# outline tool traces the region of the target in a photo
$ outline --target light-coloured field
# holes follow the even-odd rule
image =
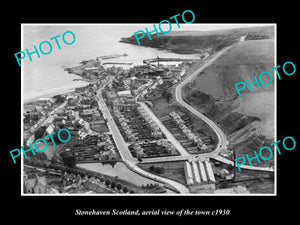
[[[273,65],[274,59],[274,39],[264,39],[260,40],[252,40],[240,42],[234,47],[227,51],[223,57],[219,58],[217,62],[218,66],[224,65],[225,66],[243,64],[243,65],[258,64],[266,65],[270,64],[270,66]]]
[[[237,95],[237,91],[235,88],[235,83],[243,82],[247,79],[253,83],[255,75],[258,79],[261,72],[268,71],[275,66],[274,61],[274,39],[267,39],[265,40],[253,40],[241,42],[228,51],[200,74],[198,76],[189,86],[193,89],[187,90],[188,94],[191,90],[202,92],[211,96],[218,100],[223,104],[225,99],[229,99]],[[270,85],[259,85],[262,87],[258,89],[257,85],[252,85],[253,93],[247,88],[241,91],[242,96],[237,98],[232,104],[238,105],[236,111],[246,116],[254,116],[260,119],[260,121],[256,121],[252,124],[256,129],[258,134],[265,135],[267,139],[274,137],[274,78],[273,81]],[[263,79],[267,84],[269,78],[264,76]],[[272,74],[275,79],[276,75]]]
[[[257,117],[261,119],[261,121],[255,121],[253,125],[256,127],[258,133],[261,134],[265,135],[267,139],[273,138],[274,136],[274,92],[262,92],[258,93],[249,93],[244,96],[244,97],[239,99],[240,103],[239,107],[238,108],[238,112],[242,113],[244,115]]]
[[[269,39],[267,40],[256,40],[241,42],[227,52],[222,56],[211,66],[204,70],[204,73],[199,75],[193,83],[193,88],[217,98],[227,97],[229,95],[234,95],[238,93],[235,88],[235,84],[239,82],[243,82],[247,79],[251,82],[255,81],[253,76],[256,76],[258,80],[261,72],[268,71],[274,67],[274,40]],[[253,92],[261,92],[265,90],[269,91],[274,89],[274,81],[269,86],[261,85],[260,90],[256,85],[252,85]],[[248,88],[241,91],[242,95],[249,92]],[[263,76],[262,78],[266,83],[269,81],[267,76]]]

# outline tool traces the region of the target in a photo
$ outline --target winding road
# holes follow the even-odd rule
[[[188,153],[184,152],[184,155],[180,150],[181,156],[171,156],[167,157],[151,158],[143,159],[143,163],[168,162],[174,161],[191,160],[196,160],[200,158],[206,158],[210,157],[223,163],[231,165],[234,165],[234,162],[230,160],[219,155],[219,152],[228,148],[229,143],[224,133],[214,122],[194,108],[183,100],[182,95],[182,90],[183,86],[190,82],[202,71],[209,66],[217,59],[227,51],[238,43],[232,45],[225,48],[218,52],[205,62],[195,71],[189,75],[176,87],[175,92],[175,97],[178,103],[179,103],[188,110],[199,118],[205,122],[213,129],[216,134],[218,138],[218,143],[214,151],[208,153],[204,153],[196,155],[192,155]],[[244,165],[241,165],[240,168],[259,171],[265,171],[272,172],[275,170],[271,167],[260,167]],[[148,108],[144,103],[138,102],[146,109]],[[239,41],[244,41],[245,37],[243,36]],[[151,113],[149,113],[154,120],[156,117],[151,115]],[[177,149],[178,149],[178,145],[175,145]]]
[[[201,154],[201,155],[205,157],[206,156],[217,155],[222,149],[226,149],[228,144],[228,142],[224,133],[215,123],[190,105],[185,102],[182,97],[182,87],[192,80],[193,79],[202,71],[228,50],[234,46],[232,45],[223,49],[217,53],[209,60],[202,65],[195,71],[185,79],[176,87],[175,94],[176,99],[180,104],[199,118],[205,122],[214,130],[218,137],[218,143],[215,150],[213,151],[214,152]]]
[[[180,156],[164,157],[143,159],[143,163],[150,162],[160,162],[177,161],[204,158],[210,157],[227,164],[233,165],[233,162],[219,155],[220,150],[226,150],[229,144],[224,133],[214,122],[184,101],[182,97],[182,87],[193,79],[202,71],[213,63],[217,59],[236,44],[230,46],[225,48],[208,58],[198,69],[188,76],[176,87],[175,94],[176,100],[184,107],[199,118],[208,124],[215,132],[218,138],[218,143],[214,151],[196,155],[189,154],[185,149],[181,149],[182,145],[176,145],[177,141],[173,136],[168,130],[166,131],[164,126],[160,126],[162,124],[147,106],[142,102],[137,102],[142,106],[160,127],[160,128],[166,135],[170,141],[174,144],[176,148],[179,148]],[[97,91],[97,100],[99,107],[102,112],[104,117],[107,121],[109,129],[113,135],[114,140],[119,150],[121,157],[128,167],[139,174],[154,180],[158,182],[167,183],[177,189],[179,192],[184,194],[189,193],[189,190],[183,185],[175,181],[155,175],[144,170],[139,167],[137,159],[133,158],[129,150],[127,145],[114,121],[112,116],[108,109],[101,93],[101,92],[112,80],[112,79],[108,82]],[[253,170],[266,171],[274,171],[274,168],[258,167],[253,167],[242,164],[241,168]]]
[[[226,150],[228,146],[229,142],[228,142],[224,133],[214,122],[204,115],[190,105],[185,102],[182,97],[182,87],[193,79],[202,71],[209,66],[218,58],[231,48],[236,45],[236,43],[223,49],[217,53],[210,59],[202,65],[195,71],[185,79],[176,87],[175,94],[176,99],[180,104],[209,125],[215,132],[218,138],[218,143],[214,151],[207,153],[199,154],[198,158],[199,157],[210,157],[227,164],[234,165],[234,162],[223,157],[217,154],[222,150]],[[268,171],[272,172],[275,170],[271,167],[258,167],[245,165],[241,165],[240,168],[252,170],[263,171]],[[240,41],[244,41],[245,37],[241,37]],[[191,156],[190,158],[195,158],[195,156]]]

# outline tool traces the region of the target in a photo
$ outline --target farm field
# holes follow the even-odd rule
[[[190,85],[193,89],[196,89],[217,99],[232,96],[237,94],[234,84],[243,81],[244,83],[247,78],[251,82],[255,81],[254,79],[254,75],[258,78],[260,73],[264,71],[268,71],[275,66],[274,63],[274,40],[269,39],[267,40],[254,40],[241,42],[227,52],[222,56],[211,66],[205,69]],[[260,89],[256,85],[252,85],[253,92],[260,92],[272,90],[274,89],[274,81],[271,84],[266,86],[262,85]],[[246,87],[241,93],[243,98],[244,93],[251,93]],[[263,76],[263,81],[268,82],[269,81],[267,76]]]
[[[240,98],[235,88],[235,83],[243,82],[247,79],[251,82],[255,81],[254,76],[258,78],[262,72],[267,71],[276,66],[274,62],[274,39],[263,39],[261,40],[248,40],[238,43],[218,59],[211,65],[203,70],[198,76],[183,88],[183,96],[184,100],[198,110],[214,120],[223,130],[227,136],[229,141],[229,149],[236,151],[236,157],[242,156],[269,143],[272,143],[274,138],[275,104],[275,84],[277,77],[273,71],[273,82],[269,85],[258,88],[257,85],[252,85],[253,93],[246,87],[241,93]],[[263,82],[269,83],[269,76],[263,76]],[[273,165],[273,159],[265,164]],[[260,163],[258,166],[267,166]]]
[[[254,80],[253,76],[256,75],[258,77],[261,72],[268,71],[274,67],[274,39],[268,39],[266,40],[253,40],[241,42],[227,52],[222,56],[212,65],[204,70],[199,76],[188,85],[184,86],[184,97],[186,101],[193,105],[201,111],[216,119],[221,120],[225,117],[234,112],[247,116],[251,116],[257,118],[254,125],[260,133],[268,138],[272,138],[274,129],[274,81],[269,85],[265,86],[261,84],[261,88],[257,88],[257,84],[252,86],[253,92],[250,92],[247,88],[241,92],[242,96],[238,97],[234,84],[249,79],[250,82]],[[214,110],[211,109],[213,104]],[[267,80],[267,77],[262,78]]]
[[[257,128],[258,133],[265,135],[266,139],[270,139],[274,137],[274,118],[275,120],[274,111],[274,93],[265,91],[265,92],[254,93],[250,93],[246,94],[243,98],[239,99],[240,101],[239,107],[238,107],[237,111],[240,113],[244,115],[257,117],[261,119],[261,121],[256,121],[252,124]]]

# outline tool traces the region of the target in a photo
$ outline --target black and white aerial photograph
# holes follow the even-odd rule
[[[2,14],[2,86],[1,91],[2,165],[3,221],[20,218],[26,224],[35,221],[57,224],[137,224],[170,225],[195,224],[224,225],[248,221],[257,224],[273,224],[281,219],[297,222],[298,208],[291,202],[297,202],[297,180],[299,168],[299,154],[296,143],[299,130],[297,125],[299,120],[297,71],[299,52],[299,43],[297,34],[298,8],[295,2],[285,1],[280,4],[250,1],[188,1],[175,2],[133,1],[45,2],[34,3],[26,1],[6,7]]]
[[[21,66],[21,135],[23,151],[11,151],[10,165],[21,164],[21,196],[102,196],[106,195],[155,196],[276,196],[276,175],[277,167],[275,146],[271,145],[276,141],[276,83],[280,82],[273,69],[276,65],[277,27],[275,23],[187,23],[178,17],[180,28],[176,22],[130,23],[123,24],[113,23],[21,23],[21,50],[16,56],[15,67]],[[286,65],[286,71],[290,70],[291,65]]]

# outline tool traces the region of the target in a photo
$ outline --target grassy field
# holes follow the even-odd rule
[[[154,34],[152,35],[151,40],[148,38],[143,38],[139,40],[142,46],[147,46],[157,48],[161,48],[175,52],[181,54],[197,53],[208,52],[212,52],[217,51],[239,40],[240,36],[244,36],[250,33],[254,35],[264,35],[269,38],[273,38],[274,36],[273,26],[265,26],[263,27],[253,27],[232,29],[209,31],[173,31],[167,34],[163,34],[161,33],[159,37]],[[133,44],[138,44],[134,35],[130,36],[132,37],[121,38],[120,42],[128,43]]]
[[[274,117],[274,82],[267,86],[261,85],[260,90],[253,84],[253,93],[246,89],[242,91],[242,96],[236,98],[237,93],[234,84],[248,79],[252,82],[254,74],[258,77],[261,72],[267,71],[274,66],[274,41],[270,39],[266,40],[254,40],[241,42],[223,55],[211,66],[207,68],[189,85],[184,88],[184,97],[193,104],[193,103],[205,112],[210,114],[209,110],[199,106],[207,102],[199,102],[205,95],[209,104],[214,103],[218,107],[226,106],[227,110],[231,105],[236,112],[248,116],[256,116],[260,121],[256,123],[257,127],[261,134],[262,134],[269,138],[273,137]],[[198,96],[200,91],[202,96]],[[193,95],[197,96],[193,100]],[[226,112],[225,108],[223,111]]]
[[[254,81],[254,74],[258,78],[260,73],[264,71],[269,71],[270,68],[274,67],[274,40],[270,39],[266,40],[256,40],[241,42],[221,56],[213,65],[207,68],[192,82],[191,87],[212,96],[217,99],[224,98],[237,94],[234,84],[248,79],[250,82]],[[269,85],[265,86],[263,84],[259,90],[256,85],[251,86],[254,92],[260,92],[272,90],[274,89],[274,82]],[[251,93],[247,88],[241,92],[242,96],[246,93]],[[267,82],[267,78],[263,77],[264,81]]]
[[[227,135],[230,143],[229,148],[235,150],[238,157],[256,150],[274,138],[274,81],[269,85],[258,88],[253,84],[253,93],[246,89],[241,92],[242,96],[238,97],[234,84],[245,80],[254,81],[253,76],[259,77],[260,72],[268,71],[274,67],[274,39],[266,39],[264,40],[252,40],[241,42],[232,48],[198,75],[191,83],[186,85],[183,90],[183,96],[186,102],[187,102],[196,108],[201,112],[207,115],[217,122]],[[259,166],[273,165],[273,160],[271,160]]]
[[[165,36],[200,36],[219,35],[230,35],[241,36],[246,35],[251,32],[252,33],[254,34],[267,35],[272,38],[274,37],[274,33],[272,27],[273,26],[260,26],[258,27],[236,28],[232,29],[217,30],[203,31],[173,31],[167,34],[162,34]]]
[[[267,92],[252,93],[247,94],[242,98],[239,99],[240,101],[237,111],[244,115],[250,116],[254,116],[259,118],[262,120],[254,122],[253,126],[254,125],[258,133],[263,135],[268,139],[273,138],[274,136],[274,92],[269,92],[265,91]]]
[[[178,182],[184,185],[186,185],[185,175],[184,168],[184,163],[182,162],[166,162],[162,163],[155,163],[139,164],[139,168],[140,167],[145,170],[151,172],[150,167],[152,166],[160,168],[163,168],[162,173],[157,174],[157,175],[173,180]]]

